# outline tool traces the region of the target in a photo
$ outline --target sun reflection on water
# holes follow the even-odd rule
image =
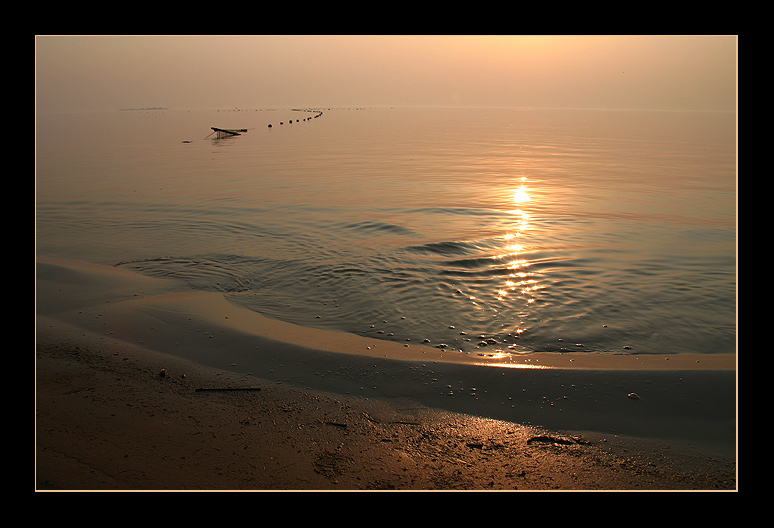
[[[474,315],[484,327],[476,338],[459,338],[472,343],[478,351],[489,359],[504,359],[509,361],[518,356],[532,352],[529,345],[525,346],[523,333],[528,331],[526,324],[539,298],[537,294],[544,286],[539,283],[541,271],[533,271],[529,255],[535,251],[534,221],[531,216],[536,203],[534,194],[528,185],[527,178],[523,177],[516,188],[501,191],[507,199],[507,204],[513,203],[516,207],[511,209],[506,206],[507,219],[502,236],[495,245],[497,249],[487,257],[493,261],[485,272],[486,293],[476,289],[465,294],[474,311]],[[464,262],[472,266],[476,264]]]
[[[526,270],[531,264],[527,259],[519,258],[526,247],[521,239],[530,228],[530,214],[521,208],[509,212],[516,217],[512,232],[508,232],[504,236],[506,252],[494,258],[509,258],[507,269],[511,271],[505,283],[506,289],[501,289],[498,293],[501,298],[511,292],[517,292],[528,295],[537,289],[536,280],[532,278],[535,274]],[[527,187],[523,184],[513,193],[513,201],[518,204],[523,204],[532,200]],[[534,302],[534,298],[530,297],[527,301],[529,303]],[[526,177],[522,177],[521,181],[526,181]],[[515,243],[515,239],[520,243]]]
[[[508,212],[514,217],[513,225],[504,236],[503,252],[492,257],[504,261],[506,274],[504,282],[496,291],[496,299],[501,302],[516,303],[523,302],[525,307],[531,305],[536,302],[535,293],[543,287],[538,283],[535,273],[530,270],[531,262],[524,257],[524,252],[530,248],[528,237],[532,227],[530,214],[527,208],[532,202],[533,198],[526,184],[527,178],[521,177],[522,184],[512,194],[513,202],[519,207]],[[521,326],[523,322],[517,322],[517,328],[511,332],[511,336],[517,337],[526,330]],[[507,354],[523,352],[520,348],[512,344]]]
[[[522,203],[529,202],[531,199],[529,195],[525,186],[521,186],[514,194],[513,198],[515,203]]]

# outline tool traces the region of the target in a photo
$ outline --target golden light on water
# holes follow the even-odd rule
[[[509,263],[508,268],[509,269],[516,269],[529,266],[531,264],[526,260],[522,259],[520,260],[515,260]]]
[[[521,238],[530,228],[530,214],[523,208],[513,210],[509,212],[516,217],[512,230],[503,236],[506,243],[503,249],[507,251],[492,258],[500,259],[509,258],[507,268],[510,272],[504,286],[497,291],[497,299],[503,301],[510,293],[517,293],[527,297],[526,304],[535,303],[534,292],[540,288],[536,281],[533,277],[534,273],[525,270],[532,264],[526,259],[517,257],[525,250],[525,243],[513,243],[515,238]],[[529,190],[525,185],[521,185],[512,193],[513,202],[523,207],[532,201]],[[527,182],[527,177],[520,177],[521,182]]]
[[[515,192],[513,198],[516,203],[522,203],[529,202],[531,199],[527,191],[526,187],[522,186]]]
[[[512,214],[518,217],[518,219],[514,227],[515,233],[510,233],[505,235],[505,239],[508,240],[512,239],[512,238],[521,236],[523,232],[529,229],[529,223],[530,215],[525,211],[521,209],[509,211]]]
[[[503,194],[514,201],[518,208],[507,211],[511,218],[510,226],[502,236],[501,252],[490,257],[494,260],[501,261],[498,265],[499,271],[504,272],[503,283],[491,292],[492,298],[501,303],[513,304],[516,310],[518,305],[529,306],[536,302],[535,293],[544,287],[538,283],[535,272],[528,270],[533,263],[524,255],[524,251],[531,251],[535,249],[533,237],[529,234],[532,228],[529,207],[535,204],[527,186],[522,184],[517,188]],[[524,353],[528,351],[517,344],[508,345],[508,351],[500,350],[494,352],[498,358],[513,358],[513,354]],[[468,300],[477,307],[487,304],[484,299],[469,294]],[[517,338],[525,329],[521,321],[516,329],[511,329],[509,336]],[[520,177],[521,183],[527,183],[527,177]],[[486,353],[489,358],[497,357],[490,353]],[[496,307],[494,311],[500,311],[501,307]],[[521,368],[531,368],[525,365]]]

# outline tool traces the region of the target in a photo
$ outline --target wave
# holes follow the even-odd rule
[[[468,254],[478,249],[475,245],[467,242],[443,241],[445,242],[440,242],[409,246],[404,249],[410,252],[415,253],[446,256],[451,255],[461,255]]]
[[[195,290],[211,290],[227,292],[243,292],[252,289],[252,280],[248,274],[244,273],[244,266],[251,262],[248,258],[232,255],[223,255],[208,257],[182,257],[170,256],[136,260],[119,262],[114,267],[126,267],[149,276],[174,279],[182,281]]]
[[[375,220],[366,220],[368,221],[352,222],[334,225],[334,228],[345,230],[355,233],[360,233],[364,235],[370,235],[374,233],[387,233],[410,236],[415,236],[418,234],[411,229],[404,226]]]

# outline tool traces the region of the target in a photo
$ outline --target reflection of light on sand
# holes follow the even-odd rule
[[[553,367],[537,364],[537,358],[534,363],[531,358],[526,358],[522,355],[529,352],[524,351],[522,354],[511,352],[507,352],[503,350],[494,350],[496,351],[485,353],[479,353],[478,355],[481,359],[477,364],[497,367],[527,369],[548,369]]]
[[[553,367],[550,367],[541,365],[525,364],[503,364],[502,367],[507,368],[531,369],[549,369]]]
[[[485,355],[478,364],[483,365],[496,367],[522,369],[548,369],[553,367],[531,363],[531,359],[523,360],[526,362],[514,362],[516,360],[513,355],[500,351]]]

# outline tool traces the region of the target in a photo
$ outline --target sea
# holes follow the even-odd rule
[[[150,276],[177,279],[184,291],[221,291],[231,302],[277,320],[405,343],[425,344],[469,354],[491,351],[520,355],[546,351],[597,354],[718,354],[735,352],[737,330],[737,125],[735,113],[574,109],[439,107],[162,108],[42,114],[36,116],[35,253],[104,264]],[[244,130],[222,138],[211,127]]]

